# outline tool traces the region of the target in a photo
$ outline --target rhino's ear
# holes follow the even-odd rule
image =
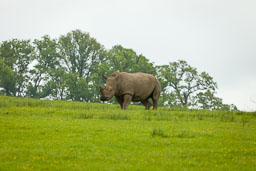
[[[115,78],[116,81],[119,81],[120,77],[119,79],[119,75],[116,75]]]
[[[107,80],[108,77],[106,75],[102,74],[102,78],[106,80]]]

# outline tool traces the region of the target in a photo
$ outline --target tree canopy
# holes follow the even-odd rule
[[[162,85],[165,100],[164,101],[167,105],[172,106],[184,106],[182,107],[191,106],[200,106],[199,104],[203,102],[202,100],[197,100],[203,98],[202,94],[207,94],[208,100],[212,101],[214,97],[215,90],[217,89],[217,83],[212,80],[214,79],[205,72],[199,73],[196,68],[191,67],[187,62],[183,60],[179,60],[178,62],[171,62],[167,65],[158,66],[159,79]],[[209,106],[203,105],[203,108],[212,108]]]
[[[238,110],[235,106],[223,104],[221,98],[216,97],[217,84],[210,75],[205,72],[200,72],[185,61],[181,60],[164,65],[157,66],[147,58],[141,54],[137,54],[133,49],[125,48],[121,45],[114,45],[111,49],[107,49],[88,33],[80,30],[74,30],[56,39],[51,39],[47,34],[40,39],[30,40],[22,40],[14,39],[0,43],[0,93],[9,96],[19,96],[37,98],[44,98],[60,100],[67,100],[91,102],[99,102],[99,93],[98,86],[104,83],[101,77],[102,74],[110,75],[113,71],[128,72],[132,73],[137,72],[149,73],[156,76],[160,82],[162,87],[162,94],[160,104],[171,107],[183,107],[188,108]]]

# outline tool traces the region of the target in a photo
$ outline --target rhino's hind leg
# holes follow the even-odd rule
[[[140,102],[145,106],[146,111],[147,110],[149,110],[152,105],[148,100],[147,98],[146,100]]]
[[[158,100],[154,100],[153,98],[153,109],[156,110],[158,105]]]

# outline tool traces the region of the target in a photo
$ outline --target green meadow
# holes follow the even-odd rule
[[[143,106],[129,105],[128,111],[122,111],[118,105],[110,104],[88,103],[65,101],[54,101],[0,96],[0,170],[155,170],[256,170],[256,113],[198,110],[185,110],[160,107],[157,111],[145,111]]]

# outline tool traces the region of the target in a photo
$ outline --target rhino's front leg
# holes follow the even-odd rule
[[[131,102],[132,96],[128,94],[125,94],[123,100],[123,110],[126,110],[127,109],[130,102]]]
[[[116,95],[116,100],[117,100],[121,107],[122,110],[123,108],[123,102],[122,97],[117,97]]]

